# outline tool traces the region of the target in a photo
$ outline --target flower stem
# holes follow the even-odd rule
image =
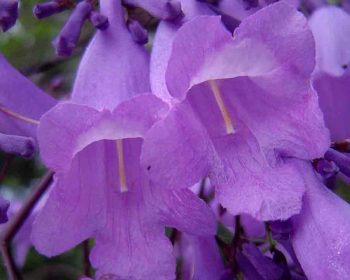
[[[16,266],[11,250],[10,246],[11,242],[24,223],[31,213],[34,208],[50,185],[52,181],[53,175],[53,171],[48,171],[44,176],[37,187],[32,194],[24,204],[20,210],[9,223],[6,229],[1,237],[1,252],[9,280],[19,280],[23,279],[21,275]]]

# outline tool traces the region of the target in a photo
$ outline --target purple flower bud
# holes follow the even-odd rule
[[[62,12],[62,11],[66,8],[62,5],[57,1],[50,1],[48,2],[34,5],[33,14],[39,19],[40,19],[51,16],[51,15]]]
[[[259,1],[257,0],[245,0],[243,1],[244,5],[244,8],[247,10],[258,7],[259,5]]]
[[[29,137],[18,136],[14,135],[8,135],[0,133],[0,150],[1,150],[7,153],[12,154],[19,155],[26,158],[30,158],[33,154],[35,150],[35,144],[33,139]]]
[[[106,30],[109,26],[109,21],[107,17],[95,11],[92,11],[90,14],[89,19],[91,23],[92,23],[94,27],[100,30]]]
[[[0,196],[0,224],[5,223],[8,221],[8,217],[7,213],[10,203],[6,200]]]
[[[168,2],[165,7],[165,13],[163,17],[164,20],[174,20],[178,18],[183,16],[183,13],[181,9],[181,3],[177,1],[170,1],[172,2]]]
[[[0,26],[4,33],[5,32],[15,25],[18,15],[18,1],[16,0],[0,0]]]
[[[87,1],[81,1],[76,7],[69,18],[67,22],[63,28],[60,33],[53,42],[53,46],[57,49],[56,50],[57,55],[62,56],[70,56],[76,46],[79,39],[82,27],[84,22],[87,18],[92,10],[92,5]]]
[[[332,161],[330,161],[323,159],[317,159],[319,160],[315,160],[313,164],[316,171],[326,179],[326,180],[331,178],[335,176],[339,171],[339,169],[337,165]]]
[[[243,245],[242,255],[237,252],[237,260],[240,266],[240,268],[244,275],[249,279],[280,279],[283,273],[283,269],[275,264],[271,259],[263,255],[260,250],[256,246],[252,244],[247,243]]]
[[[289,220],[285,220],[287,221],[275,221],[269,222],[269,225],[274,239],[279,241],[282,240],[289,240],[292,232],[292,226]]]
[[[331,161],[333,161],[339,168],[342,173],[347,176],[350,177],[350,157],[344,154],[333,149],[329,149],[326,153],[325,155],[325,159]]]
[[[133,40],[137,43],[142,45],[147,43],[148,41],[148,33],[146,29],[142,27],[142,26],[138,21],[134,20],[130,20],[128,23],[128,28],[132,36]]]

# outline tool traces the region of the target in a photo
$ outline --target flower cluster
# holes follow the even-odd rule
[[[29,158],[37,150],[45,166],[54,172],[54,179],[46,200],[31,217],[25,234],[38,252],[50,257],[66,252],[85,240],[95,240],[89,259],[96,270],[95,279],[175,280],[176,260],[182,279],[215,280],[236,279],[347,279],[350,274],[350,206],[333,191],[337,180],[350,179],[349,109],[350,17],[345,6],[338,7],[316,2],[225,0],[219,2],[187,0],[179,1],[157,0],[100,0],[98,13],[96,0],[70,1],[56,0],[38,4],[33,13],[40,19],[70,8],[74,10],[54,43],[58,55],[69,56],[77,44],[83,24],[87,18],[98,29],[82,57],[69,100],[54,100],[20,74],[0,54],[0,150]],[[148,39],[147,28],[134,19],[127,18],[125,7],[141,7],[160,21],[149,49],[144,46]],[[14,1],[0,0],[0,24],[5,31],[13,24],[18,13],[11,9]],[[5,222],[8,203],[0,201],[0,221]],[[304,14],[296,10],[301,6]]]

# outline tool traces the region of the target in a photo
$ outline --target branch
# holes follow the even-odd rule
[[[9,223],[1,239],[1,252],[4,262],[8,277],[8,279],[13,280],[18,280],[23,279],[20,273],[17,268],[10,248],[10,244],[13,239],[24,223],[31,213],[34,208],[50,185],[52,181],[53,175],[53,171],[48,171],[44,176],[37,187],[32,194],[24,204],[20,210]]]

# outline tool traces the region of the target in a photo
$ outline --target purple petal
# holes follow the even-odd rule
[[[292,164],[287,164],[281,161],[271,165],[261,153],[255,139],[251,137],[251,133],[247,131],[244,136],[234,135],[231,137],[227,136],[215,141],[215,147],[217,152],[221,158],[223,167],[215,172],[210,177],[212,184],[216,186],[216,194],[220,202],[231,214],[235,215],[246,213],[259,220],[273,220],[280,219],[284,220],[295,214],[300,212],[304,190],[304,182]]]
[[[95,246],[91,254],[91,261],[94,267],[98,267],[98,275],[109,273],[117,275],[122,279],[151,279],[160,280],[173,279],[175,276],[175,259],[172,253],[172,247],[170,241],[164,236],[164,228],[153,224],[149,221],[145,220],[147,214],[141,199],[143,198],[130,196],[130,193],[116,201],[114,199],[110,209],[116,217],[115,219],[109,219],[109,222],[103,230],[97,235]]]
[[[163,224],[168,226],[177,228],[179,230],[192,235],[203,236],[213,236],[216,232],[216,220],[214,214],[206,203],[200,199],[192,192],[186,189],[173,191],[170,196],[168,190],[163,191],[158,188],[153,190],[153,198],[150,204],[154,208]]]
[[[334,76],[342,76],[350,62],[350,15],[340,8],[335,6],[328,6],[316,10],[309,19],[309,24],[314,36],[316,44],[316,50],[317,68],[319,71],[323,71]]]
[[[276,3],[246,19],[235,32],[233,41],[231,34],[224,29],[218,17],[200,17],[184,25],[179,31],[175,39],[172,54],[167,72],[168,79],[167,83],[171,94],[181,100],[189,87],[209,79],[232,78],[240,76],[249,76],[253,77],[260,76],[281,67],[287,70],[292,68],[305,78],[310,75],[314,67],[314,48],[312,35],[303,16],[295,11],[292,7],[284,3]],[[287,35],[292,37],[282,36],[277,32],[270,32],[271,22]],[[214,31],[209,34],[204,34],[200,32],[204,27]],[[171,79],[176,75],[177,79]],[[192,39],[190,44],[188,39]]]
[[[338,197],[324,186],[314,172],[311,165],[303,162],[299,162],[299,167],[303,172],[307,190],[304,200],[303,208],[300,214],[292,218],[293,228],[294,229],[292,239],[295,252],[298,259],[306,275],[309,279],[344,279],[344,276],[350,274],[350,268],[348,264],[350,263],[350,221],[349,223],[350,205]]]
[[[144,48],[134,42],[125,25],[122,7],[118,1],[101,1],[101,13],[108,17],[110,24],[109,28],[102,32],[97,32],[87,49],[80,64],[73,91],[71,100],[76,103],[85,104],[100,110],[105,109],[113,110],[120,102],[124,101],[137,94],[150,91],[149,80],[149,59]]]
[[[350,74],[346,73],[340,77],[334,77],[325,73],[323,73],[314,77],[313,83],[319,97],[319,103],[324,115],[325,122],[330,131],[332,140],[336,141],[345,139],[350,138],[350,127],[348,124],[350,120],[350,112],[349,108],[350,100],[350,95],[348,90],[350,82]]]
[[[225,270],[219,251],[219,249],[215,241],[214,237],[198,238],[187,235],[183,234],[185,235],[181,235],[181,243],[182,271],[182,275],[183,279],[208,280],[221,280],[221,276]]]
[[[41,115],[51,108],[55,103],[54,99],[44,93],[31,82],[24,77],[8,63],[2,55],[0,55],[0,67],[1,71],[0,80],[0,116],[1,122],[0,129],[1,133],[13,135],[17,135],[36,138],[36,131]]]
[[[235,32],[233,40],[220,23],[219,18],[213,17],[200,17],[182,26],[174,39],[173,51],[167,71],[167,82],[171,95],[182,100],[190,87],[208,80],[223,79],[221,91],[227,90],[227,99],[231,99],[238,115],[254,133],[260,143],[274,148],[281,153],[304,158],[310,158],[321,157],[329,145],[328,133],[324,126],[322,115],[318,107],[317,95],[310,89],[309,77],[314,66],[314,52],[313,39],[304,17],[296,12],[291,6],[281,3],[276,3],[246,19]],[[283,33],[292,35],[282,37],[276,32],[268,32],[271,18]],[[212,31],[209,36],[199,31],[204,29]],[[294,80],[286,88],[285,80]],[[241,76],[248,76],[247,80],[242,78],[230,79]],[[266,137],[272,134],[276,137]]]
[[[157,186],[162,185],[169,188],[187,188],[193,185],[208,174],[210,165],[215,160],[210,158],[213,153],[212,148],[205,130],[204,130],[188,104],[179,104],[174,106],[168,116],[154,125],[145,135],[141,159],[142,164],[151,178],[151,183]]]
[[[41,156],[47,166],[56,171],[67,171],[74,156],[80,151],[93,142],[104,139],[133,138],[143,136],[153,123],[160,119],[167,110],[167,106],[161,101],[153,95],[140,95],[120,104],[113,112],[105,111],[100,112],[87,106],[70,103],[61,103],[56,106],[42,118],[38,131],[39,146],[41,152]],[[57,153],[58,149],[61,153]]]
[[[264,223],[253,218],[249,215],[244,215],[244,214],[240,216],[242,226],[243,226],[246,236],[250,238],[264,238],[265,236],[265,225]]]
[[[250,243],[246,243],[242,245],[243,249],[242,254],[248,259],[262,279],[276,280],[281,279],[282,273],[283,275],[283,271],[280,267],[273,263],[272,259],[269,258],[263,255],[261,251],[254,245]]]
[[[48,256],[53,256],[64,252],[70,249],[84,240],[94,235],[97,229],[106,223],[106,215],[104,207],[106,200],[105,191],[103,186],[106,185],[105,170],[103,164],[93,164],[104,160],[103,153],[105,152],[103,143],[95,143],[87,148],[75,158],[68,173],[57,175],[54,182],[48,199],[42,210],[38,214],[33,224],[32,241],[34,246],[39,252]]]
[[[153,46],[151,56],[150,75],[152,91],[154,94],[165,100],[171,100],[171,97],[166,86],[165,75],[166,70],[171,53],[172,46],[174,37],[177,31],[180,26],[180,22],[171,22],[161,21],[157,29],[153,43]],[[212,14],[214,13],[204,4],[196,1],[190,1],[184,0],[180,2],[185,16],[184,21],[188,21],[195,17],[199,15]]]

